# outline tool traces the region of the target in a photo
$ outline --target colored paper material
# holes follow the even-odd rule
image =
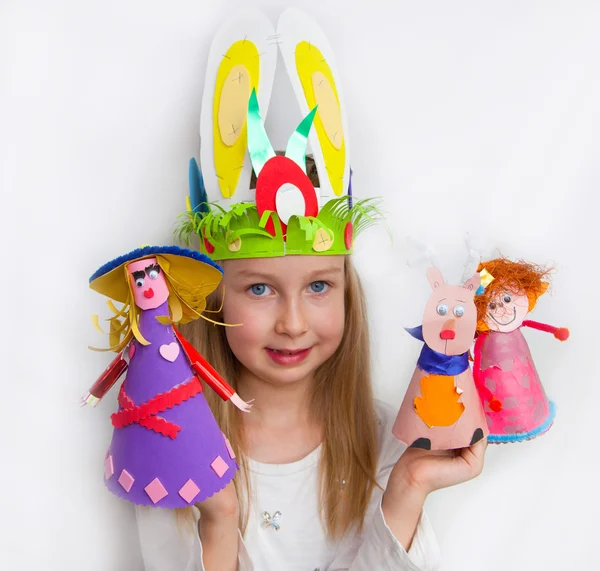
[[[126,354],[130,357],[127,373],[118,395],[119,410],[111,416],[114,431],[104,464],[105,484],[112,493],[135,504],[173,509],[185,507],[208,498],[230,482],[238,468],[227,441],[216,422],[204,396],[202,385],[196,373],[225,400],[232,398],[232,403],[247,412],[251,406],[240,399],[226,382],[173,327],[173,323],[202,317],[206,296],[218,286],[221,275],[220,267],[198,253],[180,248],[148,246],[131,252],[104,265],[90,278],[90,287],[104,294],[115,295],[124,306],[120,311],[111,303],[118,326],[117,345],[119,356],[97,383],[102,394],[106,393],[105,381],[114,382]],[[162,303],[145,305],[158,299]]]
[[[483,277],[481,281],[481,293],[476,299],[478,314],[477,338],[474,350],[474,376],[490,431],[488,441],[492,443],[519,442],[532,439],[548,431],[555,419],[556,407],[548,398],[542,384],[526,340],[521,331],[521,327],[528,327],[553,334],[558,340],[567,340],[569,330],[525,319],[549,286],[550,269],[523,261],[514,262],[506,258],[498,258],[481,263],[478,269]]]
[[[303,11],[287,10],[280,17],[276,34],[262,14],[253,12],[232,16],[216,37],[209,55],[201,115],[201,165],[207,200],[198,199],[199,177],[194,170],[187,209],[189,214],[178,227],[178,238],[189,245],[192,233],[200,238],[200,251],[215,260],[269,257],[289,255],[345,255],[352,252],[353,242],[360,233],[381,218],[377,200],[352,197],[348,129],[340,83],[331,47],[322,30]],[[275,70],[277,49],[281,54],[304,118],[289,138],[284,157],[276,156],[264,127]],[[311,182],[306,173],[306,154],[309,141],[319,176],[319,183]],[[219,146],[227,147],[221,153],[227,157],[227,169],[235,172],[237,183],[215,168]],[[245,53],[253,50],[246,43],[256,46],[259,75],[257,84]],[[242,165],[232,153],[239,148],[244,138],[248,149]],[[240,102],[248,87],[250,91],[246,115],[242,114]],[[248,188],[250,164],[257,177],[255,190]],[[218,105],[223,117],[212,115],[214,105]],[[232,117],[232,129],[228,132],[225,117]],[[200,210],[198,205],[207,202],[207,210]]]
[[[431,267],[427,273],[432,292],[425,308],[422,326],[407,330],[412,336],[423,341],[424,346],[392,430],[395,437],[405,445],[433,450],[457,449],[469,446],[487,436],[488,432],[484,414],[469,365],[467,355],[475,333],[477,313],[473,298],[479,284],[479,273],[475,275],[462,286],[446,285],[440,270]]]

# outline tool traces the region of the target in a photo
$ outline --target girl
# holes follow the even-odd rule
[[[251,414],[240,414],[207,395],[220,428],[228,436],[241,471],[235,482],[193,508],[178,512],[138,507],[137,515],[143,556],[147,570],[266,571],[344,571],[437,569],[439,558],[437,546],[422,506],[431,491],[471,479],[482,471],[485,441],[457,451],[406,450],[391,434],[394,411],[373,400],[365,298],[350,257],[354,237],[376,217],[371,202],[352,199],[349,181],[347,126],[331,49],[321,30],[302,13],[290,9],[278,20],[277,37],[268,20],[258,13],[228,25],[215,40],[209,59],[201,125],[203,167],[207,186],[192,161],[189,219],[183,230],[199,234],[201,251],[223,263],[223,303],[220,292],[208,298],[208,309],[219,310],[222,321],[242,327],[220,328],[193,322],[181,331],[230,383],[243,400],[255,399]],[[266,109],[278,48],[282,55],[305,117],[289,141],[285,156],[276,156],[265,133],[259,108]],[[250,171],[232,160],[241,137],[247,141],[252,170],[257,174],[256,190],[249,190]],[[305,148],[309,136],[319,177],[306,175]],[[260,81],[252,63],[260,58]],[[243,114],[238,99],[247,103]]]

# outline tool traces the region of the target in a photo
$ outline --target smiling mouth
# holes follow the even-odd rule
[[[513,315],[512,319],[507,322],[503,323],[503,322],[497,320],[492,314],[488,313],[487,315],[495,322],[499,325],[501,326],[505,326],[510,324],[515,321],[516,317],[516,310],[513,310]]]
[[[273,361],[281,365],[292,365],[300,363],[307,358],[311,351],[312,347],[301,349],[292,350],[286,349],[275,349],[266,347],[266,352]]]

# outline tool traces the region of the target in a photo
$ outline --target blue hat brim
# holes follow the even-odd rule
[[[188,249],[175,246],[145,246],[131,251],[108,262],[101,266],[89,279],[90,284],[96,279],[101,277],[111,271],[127,263],[138,259],[155,255],[167,254],[185,257],[210,265],[223,273],[222,268],[207,256],[198,252]]]

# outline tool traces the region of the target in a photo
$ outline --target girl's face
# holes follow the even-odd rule
[[[169,298],[169,292],[164,275],[155,258],[147,258],[130,263],[127,268],[136,306],[143,310],[153,309],[158,307],[164,303]]]
[[[242,323],[242,326],[226,328],[227,339],[234,354],[244,368],[257,377],[272,384],[290,383],[312,378],[314,371],[334,353],[342,341],[345,314],[344,299],[344,256],[285,256],[276,258],[225,261],[223,283],[225,290],[223,316],[226,323]]]
[[[486,322],[492,331],[507,332],[512,332],[521,326],[529,310],[529,301],[527,295],[521,294],[516,294],[510,291],[503,291],[493,297],[489,303],[487,309]]]

